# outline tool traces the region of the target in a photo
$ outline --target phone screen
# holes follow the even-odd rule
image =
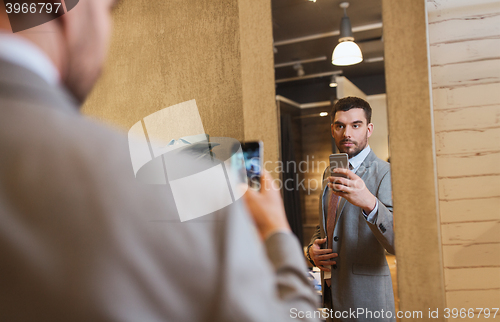
[[[260,181],[262,166],[262,142],[247,142],[242,144],[242,147],[246,170],[248,186],[253,189],[260,190]]]
[[[330,176],[337,177],[342,177],[347,178],[347,176],[343,174],[332,173],[335,168],[341,168],[348,169],[349,167],[348,155],[345,153],[339,153],[337,154],[331,154],[329,158],[330,160]]]

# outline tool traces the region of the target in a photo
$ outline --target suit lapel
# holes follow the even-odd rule
[[[373,162],[376,158],[375,154],[374,153],[372,149],[360,166],[356,173],[365,183],[366,181],[366,175],[367,177],[369,173],[369,169],[373,163]]]
[[[341,198],[340,201],[339,205],[337,209],[336,217],[336,221],[337,223],[341,215],[347,201],[345,198]]]
[[[327,188],[328,187],[324,188],[323,187],[322,194],[320,199],[321,201],[321,212],[322,216],[320,216],[321,224],[321,228],[324,234],[326,235],[326,219],[327,215],[325,209],[325,200],[327,200],[329,194]]]
[[[327,185],[326,181],[328,177],[326,173],[328,169],[328,168],[324,171],[323,175],[322,186],[321,203],[321,212],[322,216],[321,227],[324,234],[326,237],[326,222],[328,205],[328,201],[330,197],[330,190]]]

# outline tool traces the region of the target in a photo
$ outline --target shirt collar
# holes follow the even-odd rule
[[[370,153],[371,149],[369,145],[367,145],[360,153],[348,160],[353,168],[352,172],[356,172],[368,155]]]
[[[2,32],[0,32],[0,58],[11,63],[18,65],[27,69],[39,76],[51,85],[59,84],[60,76],[59,72],[52,62],[45,53],[32,43],[19,36]]]

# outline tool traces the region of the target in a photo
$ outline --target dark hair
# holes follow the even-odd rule
[[[331,120],[332,124],[333,122],[337,111],[346,111],[350,110],[354,108],[360,108],[364,110],[367,121],[367,124],[371,123],[372,109],[367,101],[357,97],[346,97],[337,101],[334,105],[331,114],[330,112]]]

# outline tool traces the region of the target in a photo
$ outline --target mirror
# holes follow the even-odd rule
[[[285,206],[292,228],[301,241],[306,252],[311,240],[323,215],[319,209],[320,202],[323,198],[322,182],[324,169],[328,166],[329,155],[339,152],[332,137],[330,114],[333,104],[340,98],[351,96],[359,97],[367,101],[372,109],[373,132],[368,142],[371,149],[380,160],[389,161],[389,140],[387,114],[387,99],[385,87],[384,46],[382,39],[382,1],[364,0],[351,3],[346,12],[350,18],[354,37],[364,56],[363,62],[349,66],[335,66],[331,64],[332,53],[339,39],[339,28],[343,10],[339,7],[340,1],[272,0],[275,64],[275,75],[278,111],[280,118],[282,177]],[[396,256],[386,253],[386,258],[391,276],[396,312],[398,308],[396,268]],[[339,234],[348,235],[339,228]],[[339,263],[344,255],[339,253]],[[267,167],[269,171],[280,170]]]

